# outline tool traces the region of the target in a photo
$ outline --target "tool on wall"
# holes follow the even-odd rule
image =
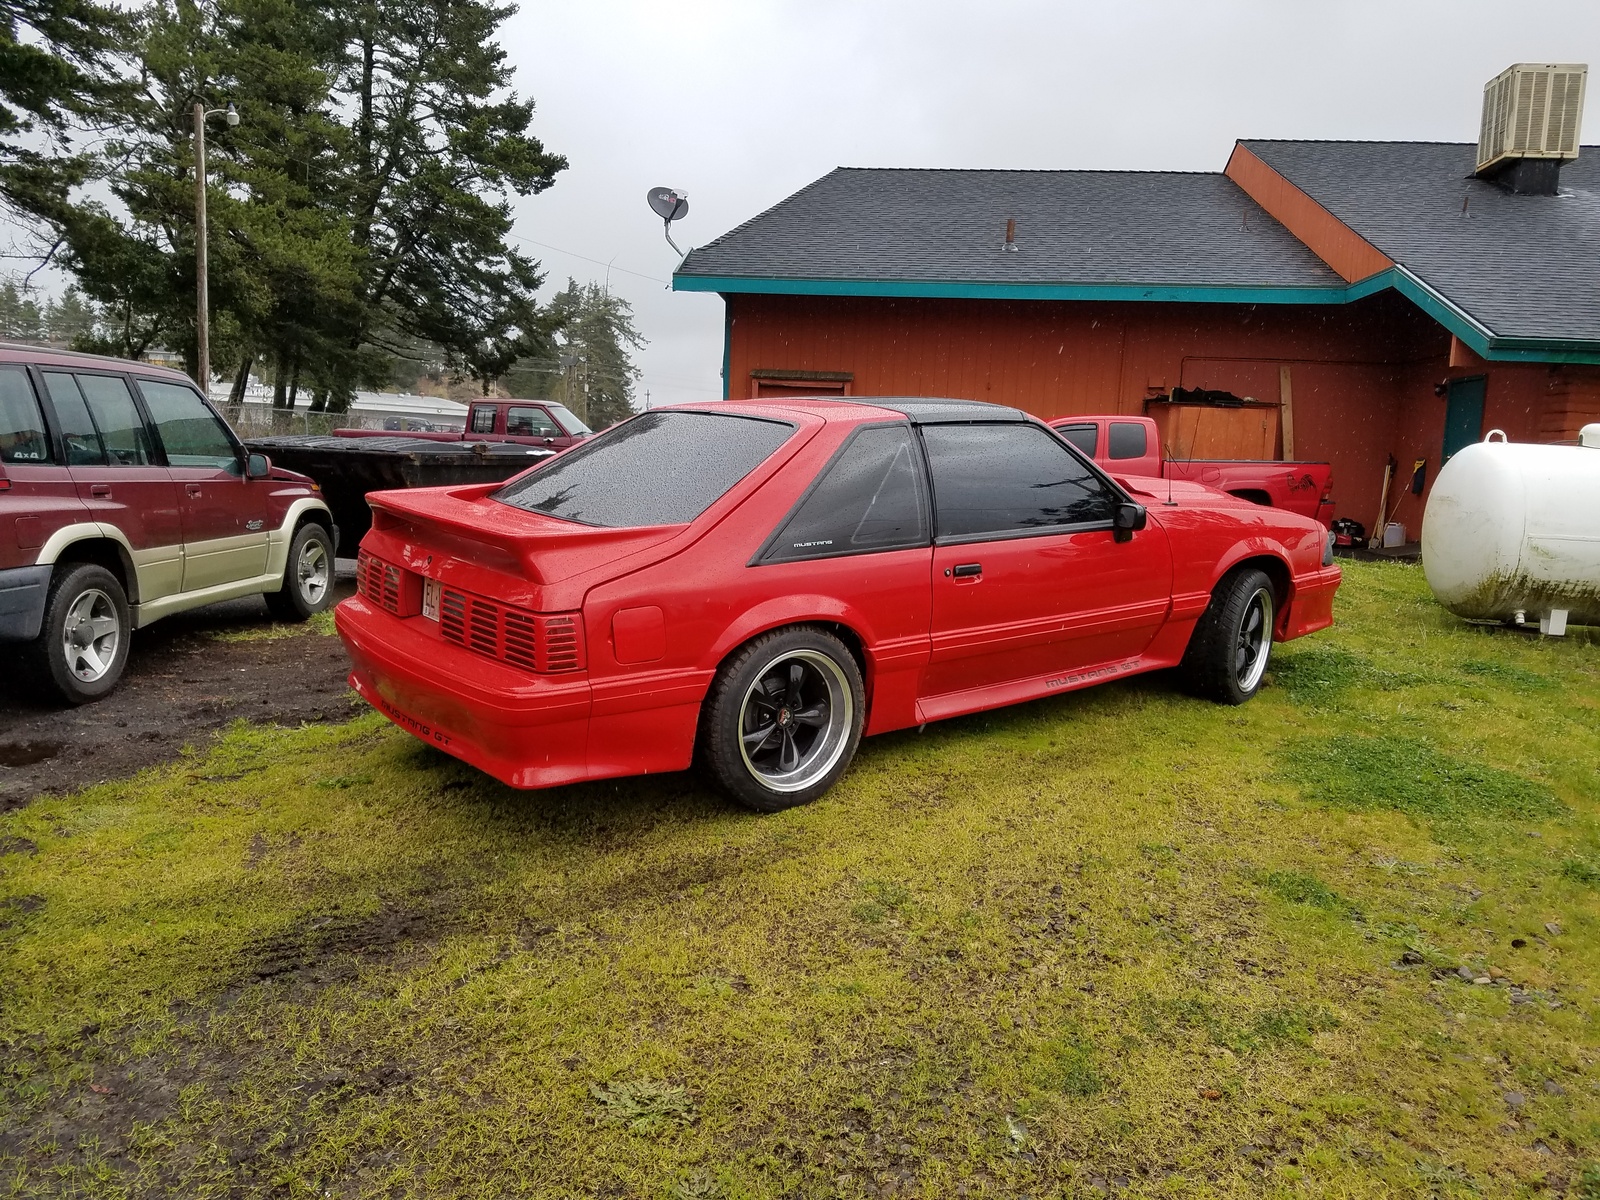
[[[1425,457],[1416,459],[1413,466],[1411,489],[1412,495],[1422,496],[1426,486],[1427,460]]]
[[[1378,550],[1382,543],[1382,531],[1386,515],[1390,485],[1397,463],[1391,454],[1385,467],[1381,494],[1374,528],[1376,533],[1368,542],[1368,550]]]

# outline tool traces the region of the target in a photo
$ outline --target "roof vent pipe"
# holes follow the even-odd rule
[[[1584,64],[1516,63],[1485,85],[1476,174],[1516,194],[1556,195],[1561,163],[1577,159],[1587,68]]]
[[[1016,241],[1016,220],[1013,218],[1007,220],[1004,248],[1007,251],[1015,252],[1018,248]]]

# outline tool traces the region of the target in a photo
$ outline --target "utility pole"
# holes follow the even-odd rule
[[[205,122],[211,115],[224,115],[229,127],[238,126],[239,118],[233,102],[229,102],[225,109],[206,110],[202,102],[196,101],[193,108],[194,124],[196,232],[196,282],[197,300],[196,319],[197,349],[196,376],[202,392],[209,396],[210,369],[209,338],[208,255],[207,236]]]

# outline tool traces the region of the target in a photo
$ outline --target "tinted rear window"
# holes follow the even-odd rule
[[[590,525],[622,527],[680,524],[694,520],[788,439],[794,428],[787,423],[749,417],[698,412],[666,411],[647,413],[612,428],[501,489],[494,498],[516,507]]]

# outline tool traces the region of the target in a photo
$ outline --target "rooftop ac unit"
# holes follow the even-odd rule
[[[1539,64],[1521,63],[1513,65],[1485,85],[1477,166],[1478,174],[1507,160],[1523,158],[1570,160],[1578,157],[1578,142],[1587,68],[1586,64]]]

